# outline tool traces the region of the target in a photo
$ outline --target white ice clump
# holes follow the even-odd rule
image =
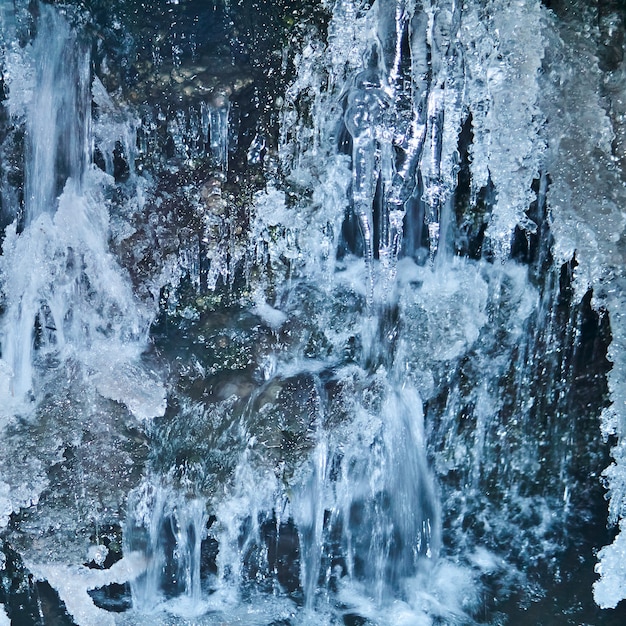
[[[11,366],[5,360],[0,358],[0,397],[3,407],[0,411],[0,429],[4,426],[5,422],[9,420],[12,416],[10,412],[6,410],[10,404],[12,395],[11,390],[11,381],[13,370]]]
[[[433,270],[414,266],[414,271],[420,271],[422,284],[420,289],[406,288],[400,299],[414,332],[408,334],[412,337],[422,336],[415,343],[419,342],[426,346],[431,358],[437,361],[444,361],[453,359],[468,351],[477,339],[481,329],[487,321],[486,311],[488,294],[488,285],[477,270],[475,265],[455,260],[453,264]],[[408,261],[403,262],[403,272],[407,272]],[[412,349],[418,348],[413,344]]]
[[[0,480],[0,529],[5,528],[9,521],[10,516],[13,511],[13,507],[10,496],[10,485]]]
[[[76,622],[78,626],[115,626],[115,618],[110,612],[96,607],[87,591],[115,583],[123,584],[137,578],[146,568],[145,556],[138,552],[125,555],[123,559],[104,570],[90,569],[84,566],[75,566],[62,564],[30,562],[26,563],[29,570],[37,580],[46,580],[58,593],[68,612]]]
[[[138,120],[125,108],[113,100],[98,77],[95,75],[91,85],[93,101],[97,107],[98,113],[93,125],[93,139],[95,146],[99,149],[105,164],[105,172],[110,175],[114,175],[114,152],[119,145],[122,149],[123,155],[132,175],[133,174],[136,153]]]
[[[593,588],[594,598],[597,604],[602,608],[615,608],[620,601],[626,597],[626,523],[623,519],[620,525],[620,533],[612,544],[601,549],[598,554],[599,561],[596,565],[595,571],[601,576],[600,580],[596,581]]]
[[[271,306],[265,302],[258,302],[253,309],[253,312],[261,318],[273,330],[277,332],[287,319],[287,315],[283,312]]]
[[[539,0],[524,2],[488,3],[486,7],[472,3],[464,6],[460,29],[467,75],[465,84],[467,101],[472,117],[474,140],[472,147],[472,188],[474,195],[491,180],[496,189],[497,199],[486,234],[491,241],[496,255],[500,260],[506,259],[510,253],[512,236],[516,226],[532,231],[537,227],[525,215],[535,197],[531,187],[533,180],[537,178],[543,161],[545,146],[542,130],[545,115],[537,105],[540,91],[539,79],[546,42],[544,34],[544,8]]]
[[[0,605],[0,626],[11,626],[11,623],[6,613],[3,605]]]
[[[103,350],[96,362],[96,373],[93,377],[95,386],[103,397],[114,400],[126,406],[136,418],[143,421],[164,415],[167,403],[166,392],[164,385],[156,373],[136,364],[120,355],[112,355]],[[111,360],[106,360],[103,356],[111,356]]]
[[[329,159],[330,170],[328,178],[324,177],[321,181],[300,180],[298,184],[311,184],[314,189],[311,202],[305,206],[289,206],[284,193],[270,186],[265,191],[257,193],[254,204],[250,238],[255,251],[255,263],[263,266],[268,265],[274,275],[286,275],[288,262],[291,271],[296,269],[305,271],[308,276],[319,276],[322,287],[330,286],[334,270],[336,244],[341,226],[343,209],[347,202],[346,191],[349,179],[349,173],[345,157],[337,156]]]
[[[22,476],[22,481],[16,485],[15,480],[10,483],[0,480],[0,531],[8,525],[11,514],[21,509],[25,509],[38,503],[40,494],[49,484],[48,479],[40,473],[40,464],[38,461],[34,461],[31,469],[26,480]],[[9,480],[14,477],[5,476]]]

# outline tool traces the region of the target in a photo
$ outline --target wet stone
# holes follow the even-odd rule
[[[132,607],[132,599],[130,586],[128,583],[124,584],[113,583],[109,585],[91,590],[88,590],[88,594],[92,599],[96,607],[115,613],[120,613],[126,611]]]

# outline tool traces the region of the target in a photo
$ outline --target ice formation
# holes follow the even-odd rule
[[[0,194],[4,232],[0,260],[0,518],[2,570],[23,568],[52,587],[76,624],[130,624],[155,608],[154,623],[212,623],[227,616],[246,623],[492,624],[510,597],[530,603],[542,575],[559,580],[561,556],[589,513],[601,470],[610,496],[608,521],[622,531],[598,553],[595,601],[606,609],[626,598],[626,324],[624,316],[626,201],[624,11],[610,2],[563,1],[550,8],[538,0],[328,0],[252,11],[247,3],[155,3],[149,22],[134,2],[27,3],[0,4],[1,85]],[[133,607],[102,608],[92,593],[117,584],[130,591]],[[609,437],[613,462],[600,468]],[[18,605],[5,594],[6,616]],[[494,600],[481,609],[483,591]]]

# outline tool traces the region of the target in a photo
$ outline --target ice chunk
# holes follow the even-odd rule
[[[167,402],[165,389],[162,383],[155,374],[140,365],[115,359],[98,359],[98,370],[94,374],[95,385],[101,395],[125,405],[140,420],[148,420],[152,418],[162,416],[165,412]]]
[[[594,583],[593,592],[596,603],[602,608],[615,608],[620,601],[626,599],[626,521],[622,520],[619,533],[612,544],[601,549],[598,555],[599,561],[595,568],[596,573],[600,574],[600,579]]]
[[[287,319],[287,315],[283,312],[273,307],[265,302],[261,302],[254,307],[253,312],[260,317],[274,330],[279,330]]]
[[[104,544],[99,544],[90,546],[87,555],[87,561],[89,562],[93,561],[97,566],[102,566],[106,560],[107,556],[109,552],[108,548]]]
[[[29,469],[30,471],[26,480],[23,475],[15,476],[4,476],[9,482],[0,481],[0,529],[5,528],[9,522],[10,516],[13,512],[18,511],[22,508],[26,508],[38,503],[39,499],[39,495],[48,485],[47,479],[38,472],[40,464],[36,459]]]
[[[11,380],[13,373],[11,366],[3,359],[0,359],[0,399],[2,399],[2,405],[5,406],[10,403],[11,397]],[[0,419],[2,418],[3,413],[0,408]],[[0,421],[0,426],[2,426],[2,422]]]
[[[6,483],[0,480],[0,528],[3,528],[7,526],[10,516],[13,511],[13,508],[9,496],[10,486]]]
[[[471,148],[472,197],[491,180],[496,189],[497,199],[486,234],[497,257],[503,260],[510,254],[512,235],[517,225],[528,224],[525,214],[534,198],[531,186],[538,173],[546,147],[541,128],[545,117],[538,105],[540,90],[539,79],[546,42],[543,25],[543,11],[539,2],[512,3],[507,9],[495,11],[491,19],[484,19],[480,3],[465,5],[460,33],[462,38],[467,78],[465,82],[467,106],[472,115],[473,144]],[[518,28],[520,23],[526,24],[523,29]]]
[[[112,614],[95,606],[87,591],[114,583],[122,584],[135,579],[146,569],[146,562],[144,556],[138,552],[129,554],[108,569],[102,570],[90,569],[86,567],[52,563],[26,563],[28,568],[37,580],[47,580],[58,593],[60,598],[65,604],[67,610],[79,626],[115,626],[115,620]]]

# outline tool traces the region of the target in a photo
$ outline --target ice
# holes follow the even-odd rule
[[[105,348],[100,348],[96,359],[91,359],[88,365],[94,367],[95,371],[92,375],[95,386],[103,397],[112,399],[127,406],[130,411],[138,420],[143,421],[162,416],[165,412],[167,403],[165,387],[156,373],[134,363],[132,357],[125,359],[119,352],[113,353]]]
[[[561,22],[549,21],[550,46],[546,48],[545,63],[551,71],[542,78],[542,109],[547,112],[549,142],[546,160],[553,180],[547,194],[554,221],[551,228],[555,238],[554,254],[560,263],[575,257],[574,288],[578,299],[591,287],[594,307],[609,314],[612,338],[608,357],[614,365],[608,376],[612,405],[603,411],[602,433],[618,435],[618,443],[611,452],[615,461],[605,470],[609,491],[609,522],[616,523],[626,515],[626,492],[624,442],[626,417],[625,351],[623,306],[625,253],[623,244],[625,225],[623,207],[626,203],[623,170],[615,165],[623,156],[623,145],[619,137],[623,136],[624,120],[620,113],[624,99],[623,83],[619,78],[625,69],[622,61],[613,72],[601,73],[589,29],[580,26],[590,17],[582,6]],[[598,570],[602,577],[595,587],[595,597],[601,606],[615,606],[624,596],[624,574],[619,565],[623,547],[623,530],[613,545],[600,550]],[[608,85],[607,100],[603,100],[601,83]],[[563,57],[572,59],[571,65],[565,66],[559,62]]]
[[[1,7],[3,75],[13,138],[27,131],[26,217],[9,225],[3,242],[0,389],[2,434],[9,442],[1,459],[0,528],[19,512],[21,530],[35,545],[23,551],[35,576],[50,581],[78,624],[113,623],[111,614],[95,607],[86,591],[113,581],[132,581],[134,607],[114,623],[150,621],[162,623],[330,624],[368,619],[377,624],[468,624],[493,610],[496,583],[531,595],[534,583],[523,571],[556,564],[572,505],[589,486],[572,468],[586,428],[566,399],[578,367],[581,327],[571,316],[588,292],[611,324],[609,388],[612,404],[603,411],[601,435],[614,438],[613,463],[604,473],[610,496],[609,520],[623,526],[626,513],[626,334],[623,232],[626,227],[623,173],[624,63],[609,76],[598,68],[595,44],[576,13],[559,18],[540,1],[326,0],[327,17],[294,24],[279,71],[294,77],[280,101],[280,137],[272,137],[275,111],[259,110],[231,90],[150,104],[119,88],[103,60],[91,79],[90,30],[70,23],[56,8],[44,4],[34,40],[19,47],[11,8]],[[600,553],[595,594],[599,606],[615,606],[624,596],[624,531]],[[133,568],[96,571],[77,565],[85,557],[102,566],[113,552],[84,538],[100,522],[123,524],[125,563],[142,554]],[[171,46],[177,84],[184,84],[185,51],[167,35],[157,43]],[[113,27],[132,48],[141,38],[119,14]],[[18,192],[2,179],[11,217],[20,215]],[[75,531],[76,535],[56,563],[46,555]],[[281,535],[291,542],[288,557],[276,555]],[[118,64],[146,75],[139,50],[137,61]],[[220,546],[207,571],[206,541]],[[572,294],[561,268],[566,262],[572,270]],[[261,120],[247,128],[248,105]],[[171,3],[172,30],[179,3]]]
[[[542,129],[544,113],[539,107],[540,87],[539,79],[546,42],[544,31],[544,13],[541,2],[514,2],[504,10],[493,12],[493,19],[486,19],[485,10],[478,3],[469,5],[461,20],[461,34],[468,72],[466,84],[468,105],[471,113],[474,138],[472,149],[472,182],[474,194],[491,180],[496,189],[497,199],[487,232],[497,258],[505,259],[510,251],[511,239],[516,226],[524,222],[524,216],[534,198],[531,188],[542,164],[545,147]],[[519,28],[519,23],[524,23],[524,29]]]
[[[411,277],[410,270],[421,283],[421,289],[413,289],[410,282],[401,297],[401,301],[406,312],[409,326],[416,324],[415,332],[408,334],[427,347],[430,358],[443,361],[457,358],[471,347],[477,339],[482,328],[487,321],[487,306],[489,291],[488,285],[472,266],[459,262],[434,271],[420,271],[415,267],[404,261],[402,276],[404,280]]]
[[[27,462],[28,472],[26,476],[22,473],[23,466],[11,461],[8,468],[4,467],[3,477],[8,481],[0,480],[0,529],[6,528],[10,520],[10,516],[15,512],[38,504],[40,495],[49,484],[49,480],[41,473],[41,464],[36,460]],[[2,459],[2,466],[6,460]]]
[[[11,626],[11,623],[6,613],[3,605],[0,605],[0,626]]]
[[[7,526],[10,516],[14,509],[10,497],[10,485],[4,482],[0,482],[0,528],[3,528]]]
[[[263,319],[263,321],[269,325],[273,330],[278,331],[287,319],[287,315],[283,312],[273,307],[265,302],[261,302],[254,307],[253,312]]]
[[[115,172],[114,161],[114,152],[119,146],[122,150],[122,156],[127,164],[131,175],[135,174],[135,163],[137,148],[137,127],[139,123],[133,114],[125,107],[113,100],[102,83],[98,76],[94,76],[91,87],[92,96],[95,106],[95,117],[93,121],[93,133],[94,147],[98,149],[104,161],[107,174],[113,176]]]
[[[594,599],[601,608],[615,608],[620,601],[626,599],[626,533],[625,528],[626,524],[623,520],[620,524],[620,531],[612,544],[601,549],[598,554],[599,561],[596,566],[595,570],[601,577],[593,586]]]
[[[87,591],[115,583],[122,584],[135,579],[145,570],[146,566],[144,555],[137,553],[130,553],[106,570],[96,570],[81,566],[72,566],[63,564],[31,562],[27,564],[29,570],[37,580],[46,580],[57,591],[67,610],[79,626],[115,626],[116,621],[111,613],[95,606]]]
[[[330,286],[335,267],[335,249],[341,226],[343,210],[347,201],[347,188],[349,176],[345,157],[338,155],[329,159],[327,172],[322,180],[316,182],[310,206],[288,206],[283,192],[270,186],[265,190],[256,194],[253,209],[253,218],[251,226],[251,244],[254,250],[256,263],[268,263],[276,276],[286,276],[290,269],[305,268],[307,275],[319,275],[322,286]]]

